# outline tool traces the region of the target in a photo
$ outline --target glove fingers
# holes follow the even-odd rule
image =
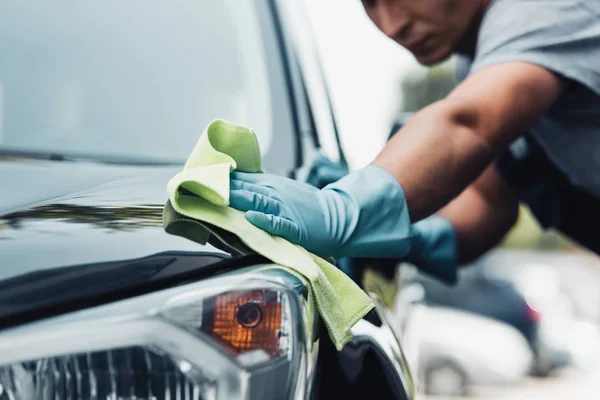
[[[230,206],[241,211],[255,211],[268,214],[272,214],[277,216],[281,216],[281,203],[278,201],[267,196],[262,195],[258,193],[255,193],[244,190],[232,190],[230,193]]]
[[[270,197],[273,197],[273,190],[268,187],[257,184],[250,183],[235,179],[231,178],[230,181],[230,191],[236,190],[238,191],[242,190],[250,192],[256,193]]]
[[[291,221],[281,217],[254,211],[248,211],[245,215],[246,219],[252,224],[257,227],[272,235],[279,236],[294,243],[299,243],[299,230],[297,225]]]

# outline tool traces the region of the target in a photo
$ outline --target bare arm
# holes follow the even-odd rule
[[[508,185],[498,171],[492,166],[487,169],[477,180],[474,184],[469,187],[454,200],[437,213],[451,221],[457,233],[459,263],[466,263],[475,259],[497,244],[506,234],[514,224],[518,216],[518,197]]]
[[[479,177],[497,155],[501,153],[518,134],[527,130],[556,100],[560,92],[560,79],[551,72],[535,65],[523,63],[505,63],[486,68],[474,74],[461,84],[445,99],[425,108],[412,118],[390,141],[373,163],[393,174],[403,187],[412,221],[415,222],[430,215],[446,205]],[[467,191],[464,198],[473,197]]]

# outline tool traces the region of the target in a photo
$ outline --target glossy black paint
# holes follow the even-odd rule
[[[18,210],[0,216],[0,328],[47,316],[128,296],[132,296],[192,279],[196,279],[265,260],[257,256],[243,256],[237,249],[210,238],[189,237],[163,224],[163,211],[167,200],[166,183],[180,167],[148,167],[136,168],[81,164],[83,163],[28,161],[25,170],[39,169],[40,173],[20,190],[16,189],[21,161],[10,164],[14,184],[13,197],[8,197],[12,207]],[[56,197],[46,200],[47,191],[39,192],[33,189],[40,186],[48,187]],[[89,171],[96,171],[95,175],[89,180]]]
[[[0,215],[0,280],[38,271],[59,267],[141,258],[150,255],[167,251],[198,251],[221,254],[228,253],[209,244],[201,245],[184,238],[166,233],[162,223],[162,211],[167,200],[166,183],[182,167],[146,167],[138,168],[99,165],[82,163],[25,161],[0,164],[1,175],[0,184],[5,194],[0,201],[3,210],[13,210]]]

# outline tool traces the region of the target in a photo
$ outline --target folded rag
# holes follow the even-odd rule
[[[249,248],[287,269],[310,285],[310,294],[335,346],[339,350],[352,339],[351,327],[373,308],[373,303],[366,293],[341,271],[325,260],[282,238],[271,235],[255,227],[246,220],[243,212],[228,207],[229,197],[230,172],[234,170],[250,173],[262,173],[261,154],[256,136],[252,130],[223,120],[214,120],[205,129],[182,170],[169,181],[167,187],[172,207],[180,214],[212,225],[234,234]]]

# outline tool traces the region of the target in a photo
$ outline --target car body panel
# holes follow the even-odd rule
[[[167,200],[166,183],[179,170],[175,168],[136,168],[69,163],[30,162],[26,171],[36,168],[41,171],[37,176],[37,182],[19,169],[10,171],[15,182],[31,182],[24,191],[15,188],[13,192],[30,193],[27,198],[10,198],[12,212],[0,215],[0,263],[3,267],[0,271],[0,281],[15,276],[51,268],[137,258],[167,251],[203,251],[224,255],[223,251],[209,244],[203,246],[181,237],[169,234],[163,229],[162,220],[163,207]],[[53,197],[48,198],[49,193],[35,190],[43,184],[54,189]],[[3,198],[0,203],[5,204]]]

